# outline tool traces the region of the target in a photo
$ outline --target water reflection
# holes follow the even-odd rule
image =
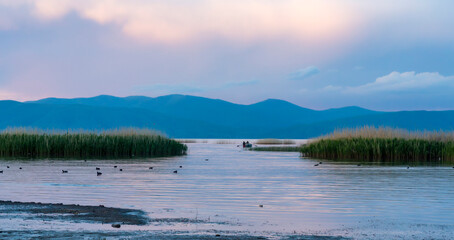
[[[190,143],[188,156],[169,158],[100,161],[66,160],[13,161],[7,160],[0,162],[0,169],[5,171],[0,176],[0,199],[5,200],[98,205],[144,209],[153,218],[178,218],[207,219],[231,223],[221,227],[246,230],[290,232],[295,231],[323,231],[334,234],[344,234],[343,230],[334,230],[374,222],[376,231],[391,223],[405,224],[409,232],[417,224],[433,224],[452,227],[454,216],[454,169],[448,166],[436,167],[421,167],[362,165],[324,161],[318,167],[313,166],[320,160],[303,159],[296,153],[243,151],[234,144],[212,144]],[[180,224],[178,228],[195,228],[190,224]],[[97,176],[96,166],[100,168],[101,176]],[[68,170],[68,174],[61,174],[62,169]],[[213,224],[207,224],[208,228],[213,228]]]

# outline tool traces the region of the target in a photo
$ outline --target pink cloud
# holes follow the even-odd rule
[[[239,42],[248,42],[265,38],[272,38],[286,36],[305,42],[311,42],[330,41],[334,38],[339,40],[348,36],[354,28],[356,21],[354,15],[345,4],[336,1],[322,0],[308,0],[304,1],[294,0],[271,1],[249,0],[237,0],[225,1],[209,0],[205,1],[197,0],[185,3],[170,1],[152,1],[134,0],[130,1],[112,0],[16,0],[32,9],[32,13],[39,18],[45,20],[57,19],[71,12],[75,12],[81,16],[101,24],[117,24],[125,34],[140,41],[147,42],[177,43],[197,40],[209,36],[220,37]]]

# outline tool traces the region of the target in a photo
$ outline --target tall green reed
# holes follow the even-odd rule
[[[183,155],[186,154],[187,146],[153,131],[146,129],[121,129],[97,132],[91,131],[47,131],[32,129],[14,128],[16,129],[6,129],[0,133],[0,157],[25,158],[121,158],[144,157],[153,157]]]
[[[432,131],[409,131],[400,129],[384,128],[378,128],[365,126],[360,128],[338,130],[330,134],[312,140],[302,147],[301,151],[303,156],[336,160],[341,159],[347,159],[365,161],[370,161],[391,162],[398,161],[421,162],[454,162],[454,132]]]

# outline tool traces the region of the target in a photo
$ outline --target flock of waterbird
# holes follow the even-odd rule
[[[98,167],[95,168],[97,172],[96,171],[97,176],[101,176],[102,174],[103,173],[99,171],[102,170]],[[67,170],[61,170],[63,175],[70,172]],[[318,166],[324,163],[322,162],[320,162],[316,164],[313,166]],[[174,170],[173,173],[176,174],[178,173],[178,170]],[[116,169],[119,167],[116,165],[115,165],[112,167]],[[0,174],[3,174],[4,172],[4,170],[0,170]],[[152,170],[153,170],[154,167],[150,167],[147,169]],[[123,169],[121,168],[119,168],[119,171],[123,171]],[[362,166],[361,164],[357,164],[358,167]],[[183,168],[184,167],[180,165],[179,168]],[[5,166],[9,169],[11,167],[9,166]],[[205,159],[205,161],[208,161],[210,159]],[[411,168],[409,167],[411,166],[407,166],[407,169]],[[20,170],[22,170],[22,167],[19,167]],[[454,167],[452,167],[453,168],[454,170]],[[86,163],[86,160],[85,161]]]
[[[97,176],[101,176],[102,175],[101,168],[99,167],[95,167],[96,172]],[[69,173],[69,170],[61,170],[62,174],[65,174]],[[123,169],[117,167],[119,166],[115,165],[112,167],[116,169],[118,168],[119,170],[119,171],[123,171]],[[257,205],[261,208],[265,207],[264,206],[263,204],[259,204],[261,205]],[[153,167],[148,167],[149,170],[153,170],[155,168]],[[176,174],[178,173],[178,170],[174,170],[173,173]],[[3,174],[4,171],[2,170],[0,170],[0,174]],[[179,167],[180,169],[184,167],[181,164]],[[112,225],[112,227],[114,227],[119,228],[116,226]],[[209,159],[205,159],[205,161],[209,161]],[[10,167],[11,166],[7,166],[8,170]],[[22,170],[22,167],[19,167],[20,170]],[[85,161],[86,163],[86,160]]]
[[[102,174],[100,166],[95,168],[97,176],[101,176]],[[62,174],[66,174],[69,173],[69,170],[61,170]],[[178,173],[178,170],[174,170],[173,173],[176,174]],[[112,167],[116,169],[119,167],[116,165],[115,165]],[[0,170],[0,174],[3,174],[4,172],[4,170]],[[154,167],[150,167],[147,169],[152,170],[154,169]],[[119,171],[123,171],[123,169],[121,168],[119,168]],[[180,165],[179,167],[180,169],[184,167]],[[9,169],[11,167],[9,166],[5,166]],[[22,167],[19,167],[19,170],[22,170]],[[205,161],[207,161],[210,159],[205,159]],[[86,163],[86,160],[85,161]]]
[[[100,166],[95,168],[97,176],[101,176],[102,174]],[[123,170],[122,168],[118,168],[118,166],[116,165],[114,165],[113,168],[117,169],[117,167],[121,173]],[[69,171],[67,170],[62,170],[62,173],[69,173]],[[172,172],[176,174],[179,172],[176,170],[175,170]],[[150,167],[147,169],[152,170],[153,170],[154,167]],[[184,167],[180,165],[179,168],[183,168]]]

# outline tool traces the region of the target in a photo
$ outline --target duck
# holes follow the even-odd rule
[[[154,168],[153,167],[149,167],[150,170]]]
[[[115,168],[117,168],[116,164],[114,167]]]
[[[119,171],[123,171],[123,169],[119,169]]]
[[[22,170],[22,167],[19,167],[20,170]]]
[[[62,173],[68,173],[68,170],[62,170]]]
[[[97,176],[99,176],[103,174],[101,172],[97,172]]]
[[[357,164],[358,167],[362,165],[361,164]]]
[[[8,165],[7,168],[10,168]]]
[[[314,166],[319,166],[319,164],[315,164]]]
[[[182,168],[182,166],[179,166],[179,168]]]
[[[96,167],[96,170],[100,170],[100,168],[98,167]]]
[[[179,172],[176,170],[174,170],[173,173],[175,173],[175,174]]]
[[[3,170],[0,170],[0,174],[3,174]]]

